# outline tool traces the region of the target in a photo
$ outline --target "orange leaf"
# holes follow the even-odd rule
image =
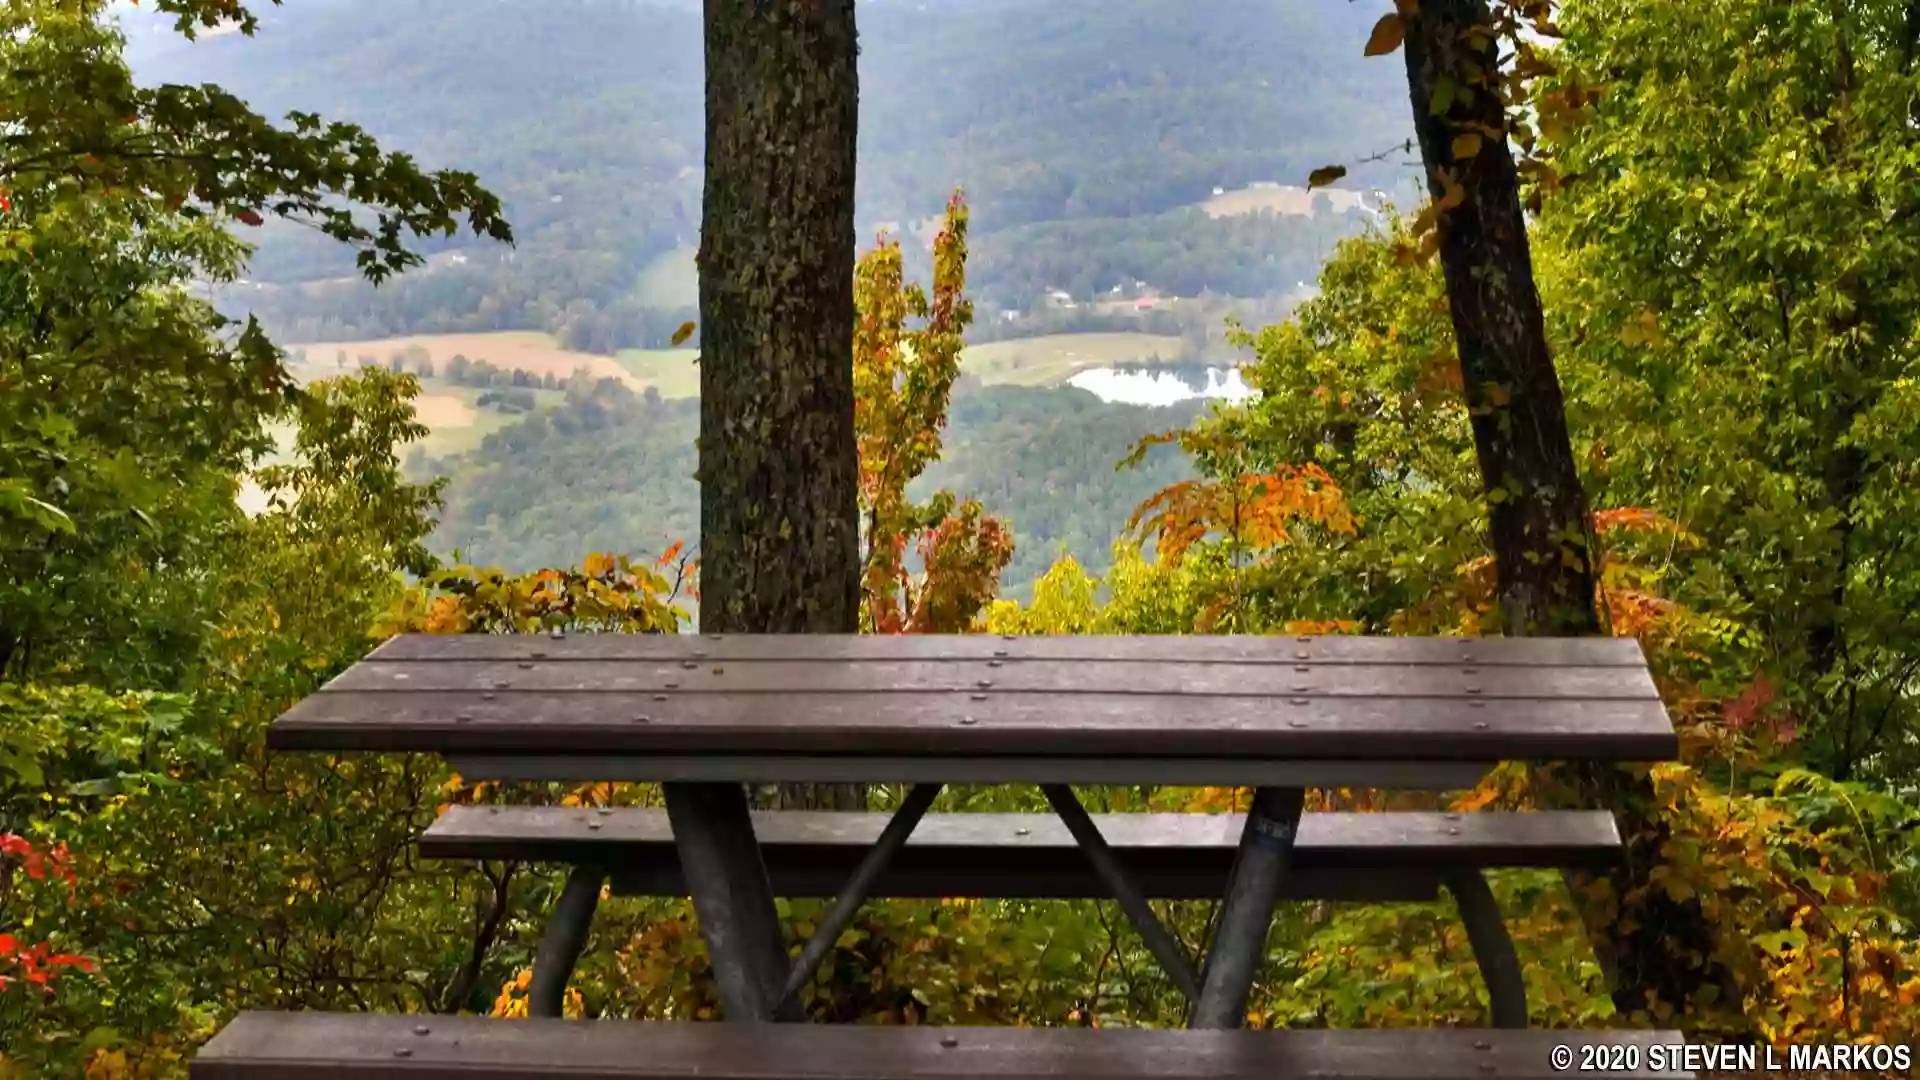
[[[1372,29],[1363,54],[1368,57],[1390,54],[1403,43],[1405,32],[1405,23],[1401,16],[1396,13],[1382,16]]]

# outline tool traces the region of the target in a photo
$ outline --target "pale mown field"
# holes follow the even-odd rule
[[[1323,188],[1310,191],[1304,187],[1275,186],[1271,187],[1247,187],[1214,196],[1198,205],[1210,216],[1218,218],[1256,213],[1264,210],[1282,214],[1312,216],[1315,197],[1323,194],[1327,196],[1335,213],[1363,207],[1361,192],[1337,188]]]
[[[436,367],[443,367],[456,353],[474,361],[484,359],[501,368],[518,368],[543,376],[550,373],[564,379],[583,366],[596,377],[611,376],[633,382],[615,359],[561,348],[549,335],[528,330],[486,333],[405,336],[363,341],[294,343],[284,346],[290,352],[305,352],[308,362],[306,369],[295,374],[319,377],[340,373],[335,359],[340,352],[346,352],[349,371],[355,367],[360,356],[371,356],[384,364],[393,354],[416,346],[425,349]]]

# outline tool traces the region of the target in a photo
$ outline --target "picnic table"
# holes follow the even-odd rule
[[[573,866],[536,957],[531,1013],[554,1018],[602,890],[692,897],[728,1023],[691,1025],[578,1023],[437,1018],[401,1039],[395,1018],[247,1013],[214,1040],[193,1064],[196,1077],[295,1076],[302,1061],[333,1075],[460,1075],[755,1076],[1201,1076],[1310,1069],[1327,1076],[1470,1075],[1558,1075],[1546,1052],[1559,1042],[1678,1041],[1672,1034],[1521,1031],[1238,1032],[1279,898],[1432,899],[1444,887],[1458,905],[1489,993],[1494,1028],[1527,1027],[1521,967],[1482,872],[1502,865],[1597,869],[1619,855],[1620,839],[1606,810],[1511,813],[1302,813],[1309,786],[1444,791],[1470,787],[1497,762],[1648,762],[1677,756],[1677,740],[1636,643],[1623,639],[649,635],[408,635],[392,639],[272,724],[268,746],[287,751],[432,751],[469,779],[661,782],[665,810],[455,806],[421,838],[428,856],[549,861]],[[798,995],[866,899],[875,896],[1076,896],[1115,899],[1190,1005],[1189,1032],[1126,1032],[1136,1050],[1070,1031],[812,1029],[803,1035],[745,1023],[799,1019]],[[1254,788],[1246,814],[1088,814],[1073,785],[1198,785]],[[750,811],[744,785],[851,781],[912,785],[892,814]],[[1055,815],[929,814],[944,784],[1038,784]],[[1193,959],[1156,918],[1148,899],[1216,897],[1223,905],[1207,955]],[[790,964],[774,914],[773,895],[834,897],[812,937]],[[800,1045],[836,1048],[825,1063],[790,1056]]]

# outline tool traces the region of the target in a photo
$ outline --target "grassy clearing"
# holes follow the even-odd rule
[[[648,306],[664,308],[696,307],[698,303],[698,278],[696,262],[697,248],[681,247],[656,258],[641,271],[635,289]]]
[[[1256,213],[1264,210],[1281,214],[1312,216],[1315,197],[1326,194],[1335,213],[1362,207],[1360,192],[1338,188],[1324,188],[1310,191],[1303,187],[1281,186],[1249,187],[1223,193],[1198,204],[1210,216],[1218,218]]]
[[[471,360],[486,360],[505,369],[519,368],[543,376],[549,373],[564,379],[583,366],[594,375],[626,378],[625,370],[612,358],[561,348],[548,334],[527,331],[434,335],[415,335],[363,341],[299,343],[284,346],[289,352],[304,351],[309,363],[298,373],[312,378],[340,373],[335,357],[343,351],[348,359],[348,370],[354,369],[360,356],[371,356],[384,364],[393,354],[417,345],[426,350],[436,367],[443,366],[457,353]]]
[[[1111,332],[1050,335],[971,346],[962,353],[962,370],[986,383],[1040,387],[1061,385],[1081,371],[1124,363],[1176,359],[1181,355],[1182,341],[1178,337],[1140,333]]]
[[[630,349],[620,351],[615,358],[625,372],[629,382],[641,387],[653,386],[663,398],[696,397],[699,391],[699,370],[695,361],[698,355],[697,349]]]

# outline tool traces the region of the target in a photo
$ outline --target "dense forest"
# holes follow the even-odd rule
[[[1201,221],[1179,209],[1257,180],[1299,184],[1327,160],[1355,160],[1407,137],[1393,73],[1332,60],[1368,23],[1351,7],[1233,0],[1072,0],[1058,5],[946,4],[933,19],[912,4],[875,4],[862,20],[860,232],[909,232],[958,185],[966,190],[977,224],[974,294],[1002,307],[1024,309],[1047,287],[1091,294],[1137,278],[1168,293],[1255,296],[1292,289],[1357,221]],[[257,39],[223,36],[186,44],[160,35],[135,12],[134,69],[143,82],[213,80],[273,117],[293,108],[358,122],[433,166],[455,163],[488,178],[517,230],[513,250],[452,237],[422,242],[431,266],[374,290],[356,279],[351,255],[309,230],[270,220],[245,274],[250,284],[220,290],[224,310],[258,315],[282,340],[344,340],[406,333],[538,329],[590,351],[662,347],[686,318],[684,288],[662,287],[660,269],[698,237],[701,152],[700,14],[687,5],[598,0],[381,3],[374,0],[330,0],[267,10]],[[1349,184],[1394,184],[1398,160],[1356,167]],[[925,244],[913,244],[910,267],[925,276]],[[1021,228],[1072,219],[1073,228]]]
[[[580,548],[655,555],[698,533],[697,400],[636,393],[614,380],[574,384],[564,405],[487,436],[479,448],[455,460],[414,458],[407,471],[416,477],[449,476],[444,509],[428,544],[470,562],[524,572],[567,563]],[[1197,403],[1160,409],[1103,403],[1083,390],[962,384],[956,390],[943,457],[911,490],[919,499],[942,487],[991,507],[1010,525],[1016,542],[1014,559],[1001,576],[1006,596],[1023,599],[1064,548],[1098,572],[1133,508],[1154,492],[1192,475],[1185,460],[1168,456],[1116,475],[1115,467],[1141,438],[1191,422],[1203,408]]]
[[[872,42],[867,158],[913,164],[861,178],[871,213],[925,220],[959,179],[978,197],[980,251],[995,231],[1175,212],[1201,186],[1349,161],[1413,117],[1431,198],[1334,246],[1297,310],[1236,333],[1255,398],[1178,411],[1097,409],[1073,390],[970,386],[962,378],[967,203],[947,203],[934,258],[864,244],[852,287],[851,392],[836,407],[854,442],[866,561],[842,574],[869,633],[1616,636],[1637,642],[1680,737],[1679,760],[1628,769],[1555,770],[1515,761],[1418,805],[1463,815],[1554,806],[1570,787],[1613,815],[1630,857],[1604,876],[1513,869],[1485,875],[1511,933],[1537,1028],[1678,1030],[1699,1043],[1911,1044],[1920,1028],[1920,227],[1920,5],[1911,0],[1495,3],[1512,63],[1436,78],[1428,18],[1469,5],[959,0],[862,5]],[[622,280],[682,236],[699,161],[680,128],[635,105],[656,78],[697,115],[693,8],[566,0],[566,19],[511,21],[535,4],[292,3],[259,29],[141,55],[239,85],[264,72],[325,115],[272,124],[216,85],[136,84],[101,0],[17,0],[0,7],[0,755],[0,1078],[170,1079],[241,1009],[524,1016],[541,919],[566,888],[558,867],[418,859],[417,836],[450,804],[658,805],[646,785],[474,784],[431,755],[272,753],[266,727],[396,633],[684,631],[708,572],[691,533],[694,404],[583,377],[531,392],[560,398],[483,441],[450,482],[403,466],[427,435],[419,377],[380,363],[299,382],[269,330],[213,306],[294,248],[248,250],[270,227],[351,252],[338,269],[395,284],[465,272],[446,256],[515,240],[534,304],[604,303],[543,289]],[[811,1019],[905,1025],[1180,1026],[1186,999],[1108,903],[925,901],[868,903],[799,1001]],[[1255,1028],[1485,1027],[1493,1011],[1455,904],[1280,903],[1244,1023]],[[689,903],[614,896],[602,906],[563,1009],[582,1019],[714,1018],[721,1004]],[[479,56],[489,75],[373,132],[327,123]],[[533,574],[450,562],[434,551],[437,528],[449,544],[573,543]],[[1232,788],[1086,789],[1117,808],[1218,812],[1247,804]],[[1039,810],[1039,794],[1011,787],[942,793],[938,809]],[[155,0],[187,28],[215,29],[242,8],[230,0]],[[1215,904],[1166,905],[1174,933],[1207,936]],[[825,908],[800,900],[778,910],[796,948]],[[526,149],[574,150],[615,171],[553,170]],[[1140,435],[1157,432],[1120,485],[1092,483]],[[1051,545],[1113,536],[1106,559],[1054,559]],[[1317,791],[1315,807],[1381,808],[1380,792]],[[1129,121],[1152,101],[1187,110],[1144,133]],[[1043,561],[1051,564],[1020,599],[1000,586]],[[873,552],[941,555],[895,569]],[[1038,52],[1002,48],[1009,19]],[[532,80],[525,55],[566,56]]]

